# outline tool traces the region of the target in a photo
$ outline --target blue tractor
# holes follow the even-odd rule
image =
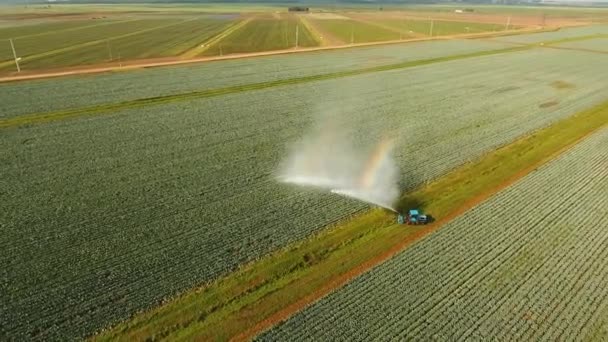
[[[423,225],[428,223],[429,221],[429,216],[421,214],[418,209],[410,209],[407,215],[399,214],[398,217],[398,224],[419,225]]]

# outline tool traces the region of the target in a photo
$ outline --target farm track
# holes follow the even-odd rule
[[[390,259],[417,241],[436,231],[449,222],[482,203],[494,195],[516,183],[524,177],[567,151],[595,133],[608,126],[608,122],[603,125],[587,132],[583,135],[563,146],[544,158],[512,175],[502,183],[468,200],[449,214],[392,247],[384,253],[364,263],[337,277],[313,293],[288,306],[260,322],[248,330],[234,337],[231,341],[248,341],[279,323],[284,321],[324,297],[340,288],[362,274]],[[430,312],[419,313],[420,320],[427,319]],[[462,278],[462,275],[455,273],[451,275],[456,278]],[[382,332],[382,324],[377,328]],[[419,329],[424,325],[418,324]],[[568,199],[562,199],[564,203]]]
[[[449,61],[514,52],[533,48],[533,46],[526,45],[511,48],[462,54],[408,62],[380,66],[363,69],[294,78],[235,86],[188,93],[147,98],[113,104],[102,105],[61,111],[24,115],[12,118],[0,119],[0,128],[4,128],[41,123],[72,118],[79,116],[108,113],[126,109],[137,108],[158,104],[224,95],[235,93],[276,87],[352,76],[383,71],[402,69]]]

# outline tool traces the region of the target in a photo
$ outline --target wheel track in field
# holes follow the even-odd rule
[[[409,246],[431,233],[436,231],[444,225],[462,214],[478,205],[493,195],[515,183],[539,167],[554,159],[574,146],[601,129],[607,126],[608,122],[591,130],[537,162],[517,172],[500,184],[478,195],[467,201],[460,207],[426,228],[415,233],[391,248],[384,253],[366,262],[335,278],[316,291],[291,304],[261,321],[251,328],[232,338],[231,341],[248,341],[279,323],[284,321],[305,308],[363,274],[370,270],[374,267],[388,260]]]

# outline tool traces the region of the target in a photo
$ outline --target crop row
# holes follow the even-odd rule
[[[3,266],[0,273],[2,311],[11,313],[3,323],[0,332],[16,338],[34,335],[42,338],[82,336],[202,282],[210,281],[248,261],[314,233],[328,224],[365,208],[360,202],[276,183],[274,175],[288,145],[300,139],[316,118],[323,117],[350,127],[359,145],[373,144],[387,132],[398,132],[401,143],[396,154],[403,189],[411,188],[518,137],[604,100],[607,68],[598,68],[608,62],[595,54],[585,55],[589,62],[581,65],[573,51],[532,50],[524,52],[455,61],[403,70],[396,70],[128,110],[123,112],[1,131],[0,149],[2,233],[0,262]],[[571,84],[567,89],[553,86],[557,80]]]
[[[3,105],[0,109],[0,118],[17,116],[29,113],[44,112],[168,95],[290,78],[324,74],[403,62],[420,60],[467,53],[500,49],[509,46],[490,42],[450,40],[397,45],[311,53],[273,56],[162,68],[147,69],[129,72],[100,75],[93,78],[71,77],[56,79],[25,82],[0,84],[0,101]]]
[[[608,324],[601,308],[608,304],[608,289],[603,285],[608,279],[608,267],[605,262],[608,252],[603,246],[608,242],[608,234],[604,228],[608,226],[608,164],[608,129],[603,129],[561,156],[448,224],[439,231],[369,272],[258,338],[264,340],[325,340],[447,340],[573,340],[593,333],[590,328]]]

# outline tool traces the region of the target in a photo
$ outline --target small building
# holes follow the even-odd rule
[[[309,12],[309,7],[295,6],[291,6],[293,7],[289,7],[288,10],[290,12]]]

